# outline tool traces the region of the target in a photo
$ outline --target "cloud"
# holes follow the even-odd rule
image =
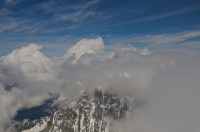
[[[94,16],[95,16],[96,12],[92,11],[86,11],[88,12],[82,11],[77,11],[79,12],[75,12],[67,14],[55,14],[55,16],[54,16],[58,22],[58,20],[61,21],[71,21],[76,22],[81,21],[89,17]]]
[[[114,44],[109,46],[110,47],[109,50],[113,49],[117,47],[116,44],[119,45],[120,48],[124,46],[124,44],[132,44],[133,46],[142,47],[148,47],[152,49],[165,48],[176,49],[174,48],[185,49],[195,49],[200,48],[199,45],[200,41],[198,39],[200,36],[200,31],[198,30],[193,30],[191,31],[183,31],[174,33],[162,34],[157,34],[139,35],[135,35],[135,34],[127,36],[112,36],[106,41],[105,39],[105,41]]]
[[[0,32],[7,31],[5,30],[10,30],[18,26],[19,25],[15,22],[10,22],[12,23],[7,23],[5,27],[5,25],[0,23]]]
[[[52,65],[51,61],[40,52],[38,51],[43,47],[34,44],[30,44],[29,46],[19,49],[12,51],[13,52],[4,57],[2,57],[0,61],[3,66],[12,70],[14,71],[12,72],[21,72],[27,79],[32,80],[45,80],[47,79],[48,81],[54,78],[53,77],[51,74],[51,70],[50,68]]]
[[[13,0],[6,0],[7,5],[8,4],[13,2]]]
[[[92,94],[96,87],[109,92],[122,95],[126,94],[131,95],[137,100],[142,100],[147,104],[137,108],[133,111],[133,115],[122,122],[116,122],[114,129],[125,131],[129,131],[144,132],[148,131],[156,132],[160,131],[173,132],[185,132],[192,131],[196,132],[200,130],[199,124],[200,120],[199,113],[200,109],[199,104],[200,99],[199,92],[200,94],[199,84],[200,74],[199,70],[200,64],[200,55],[198,51],[164,50],[149,51],[149,49],[139,50],[131,46],[125,47],[117,51],[109,51],[113,53],[104,53],[104,43],[101,37],[93,39],[83,39],[79,41],[65,52],[67,53],[59,58],[48,58],[40,52],[41,46],[33,44],[14,50],[9,54],[0,59],[0,117],[0,127],[2,131],[7,124],[11,122],[13,117],[19,109],[28,108],[39,105],[45,100],[58,95],[66,97],[69,103],[76,101],[85,90]],[[6,92],[4,85],[16,83],[19,85]]]
[[[66,4],[65,2],[61,1],[57,2],[53,1],[48,2],[37,5],[36,9],[43,9],[46,15],[47,14],[51,13],[53,15],[54,19],[54,21],[70,21],[75,22],[82,21],[90,17],[96,17],[98,13],[97,12],[93,10],[93,6],[100,2],[99,0],[93,0],[95,1],[83,2],[85,3],[80,2],[76,3],[78,2],[70,3]]]
[[[122,23],[115,24],[110,26],[106,26],[101,29],[108,28],[119,26],[130,24],[132,24],[142,22],[152,21],[163,18],[174,16],[181,14],[182,14],[195,11],[198,10],[199,10],[200,5],[194,5],[196,6],[192,6],[177,10],[173,11],[172,13],[172,11],[158,15],[150,16],[146,17],[131,21]]]
[[[175,43],[182,42],[186,40],[198,37],[200,37],[200,31],[185,31],[187,32],[183,32],[171,34],[153,35],[148,35],[143,37],[139,37],[132,40],[134,41],[142,43],[149,43],[153,45],[169,44]]]
[[[104,43],[101,37],[99,37],[95,39],[83,39],[78,42],[77,43],[77,44],[67,50],[67,52],[65,56],[65,58],[69,58],[69,57],[74,55],[76,59],[80,58],[84,53],[85,55],[85,53],[98,55],[103,52],[104,47]]]
[[[49,95],[47,94],[38,94],[37,92],[37,95],[32,93],[32,94],[27,92],[27,90],[23,90],[19,88],[15,87],[12,88],[11,91],[6,91],[3,85],[3,84],[0,83],[0,106],[1,104],[0,113],[1,117],[0,122],[0,131],[5,131],[5,128],[9,125],[11,125],[12,119],[16,114],[16,113],[19,109],[26,108],[31,108],[29,107],[40,105],[44,100],[49,98]]]
[[[45,56],[39,51],[42,47],[34,44],[31,44],[26,47],[23,47],[20,49],[13,50],[11,53],[6,56],[1,57],[0,62],[0,105],[2,106],[0,110],[1,112],[0,131],[4,131],[4,128],[11,122],[17,111],[24,108],[28,108],[42,104],[44,100],[51,98],[50,93],[57,93],[50,90],[55,86],[53,80],[55,81],[56,74],[53,74],[52,69],[53,64],[50,59]],[[13,86],[9,91],[5,90],[6,85],[11,85],[13,84],[17,84],[17,86]]]
[[[25,0],[5,0],[5,3],[11,5],[15,5],[20,3],[24,1]]]
[[[158,132],[162,131],[167,132],[183,132],[192,131],[199,132],[200,128],[197,123],[200,121],[199,114],[200,106],[198,105],[199,99],[200,101],[199,92],[200,92],[198,78],[199,80],[200,76],[198,69],[200,65],[198,56],[200,55],[196,52],[197,53],[187,52],[189,53],[183,52],[177,52],[171,53],[155,53],[162,58],[164,57],[168,60],[173,60],[173,63],[166,67],[158,73],[147,87],[142,96],[147,102],[145,106],[135,109],[133,117],[125,121],[116,124],[116,129],[129,132],[133,131],[140,132]]]

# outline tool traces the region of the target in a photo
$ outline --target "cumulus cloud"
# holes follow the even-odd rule
[[[83,39],[67,50],[66,54],[59,59],[52,59],[47,57],[40,52],[42,47],[34,44],[29,45],[13,51],[0,59],[0,106],[1,104],[0,113],[1,118],[0,120],[1,130],[9,123],[19,109],[28,108],[42,104],[43,101],[49,98],[53,95],[58,95],[66,97],[69,103],[76,100],[85,90],[93,93],[94,88],[98,87],[105,91],[117,94],[131,94],[136,99],[145,101],[146,105],[139,107],[134,110],[133,117],[121,122],[115,124],[114,129],[125,131],[129,131],[144,132],[148,131],[157,132],[161,131],[165,132],[185,132],[192,131],[196,132],[200,130],[199,124],[200,120],[199,114],[200,108],[198,104],[200,95],[199,83],[200,75],[199,69],[200,65],[200,54],[196,51],[185,51],[159,50],[151,52],[147,49],[139,50],[131,46],[128,46],[116,52],[104,54],[104,43],[101,37],[94,39]],[[14,87],[9,91],[5,90],[5,85],[16,83],[18,85]]]
[[[30,44],[30,45],[26,47],[22,47],[21,49],[17,49],[11,52],[11,53],[4,57],[2,57],[0,61],[1,65],[8,69],[10,69],[8,70],[14,74],[14,73],[19,72],[23,74],[27,79],[32,80],[38,80],[36,81],[43,80],[49,80],[53,79],[52,72],[51,68],[53,64],[51,63],[50,59],[45,56],[40,52],[38,51],[43,47],[34,44]]]
[[[49,91],[49,90],[55,85],[51,84],[57,74],[53,74],[52,68],[53,64],[50,59],[45,56],[39,51],[42,47],[34,44],[31,44],[26,47],[22,47],[21,49],[16,49],[6,56],[1,57],[0,62],[0,78],[1,88],[0,86],[1,93],[0,98],[1,96],[1,100],[0,104],[2,109],[2,116],[0,125],[3,126],[11,120],[15,115],[18,110],[24,108],[28,108],[42,104],[44,100],[50,98]],[[11,85],[12,87],[12,84],[17,84],[17,88],[16,86],[10,90],[6,91],[5,88],[6,85]]]
[[[95,39],[83,39],[76,43],[77,44],[67,50],[67,52],[65,56],[66,58],[70,58],[69,57],[74,55],[76,59],[80,58],[83,54],[87,53],[88,54],[93,54],[98,55],[103,52],[104,47],[104,43],[101,37],[99,37]]]

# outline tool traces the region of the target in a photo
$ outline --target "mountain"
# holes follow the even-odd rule
[[[27,119],[20,122],[17,122],[10,127],[7,131],[8,132],[108,132],[112,131],[113,122],[123,120],[132,112],[137,103],[134,100],[132,96],[125,96],[115,95],[107,93],[103,93],[100,89],[96,89],[93,96],[92,97],[87,93],[85,92],[76,103],[73,107],[68,107],[65,109],[61,108],[57,108],[57,109],[51,112],[51,116],[49,117],[43,117],[39,119],[33,120],[27,120]]]

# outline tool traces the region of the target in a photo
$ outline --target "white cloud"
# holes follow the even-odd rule
[[[25,0],[5,0],[6,5],[7,4],[11,4],[14,5],[19,3]]]
[[[53,61],[49,58],[43,55],[39,50],[43,47],[33,44],[13,51],[6,56],[0,59],[0,83],[4,84],[0,86],[0,117],[1,115],[0,123],[2,127],[6,125],[20,108],[27,107],[32,107],[41,104],[44,100],[49,98],[49,93],[60,95],[67,98],[70,103],[76,100],[84,90],[93,93],[94,87],[99,87],[103,90],[119,94],[132,94],[136,99],[145,101],[146,105],[137,108],[133,114],[133,118],[123,121],[123,123],[117,124],[116,129],[123,129],[120,131],[130,131],[134,130],[138,132],[153,131],[179,132],[198,131],[200,119],[199,114],[200,108],[198,104],[200,100],[199,95],[200,91],[199,86],[200,73],[199,69],[200,65],[200,56],[199,52],[191,51],[184,51],[158,50],[150,53],[147,49],[142,52],[132,47],[125,47],[118,55],[114,54],[109,60],[103,53],[104,59],[98,56],[104,51],[104,43],[101,37],[94,39],[83,39],[67,50],[65,57],[65,61],[61,60]],[[19,85],[9,91],[4,90],[4,85],[15,81]],[[70,63],[76,60],[76,63]]]
[[[92,0],[94,1],[82,2],[76,2],[72,4],[66,5],[67,4],[60,1],[52,1],[40,4],[36,8],[42,9],[46,12],[44,13],[52,13],[55,21],[71,21],[73,22],[82,21],[90,17],[97,17],[99,13],[93,10],[93,6],[100,2],[100,0]]]
[[[134,40],[134,38],[132,39],[136,42],[145,43],[151,43],[149,44],[154,45],[169,44],[167,45],[174,43],[182,42],[189,39],[195,38],[200,36],[200,31],[190,31],[192,32],[187,31],[186,32],[182,32],[173,34],[169,34],[155,35],[149,35],[141,37],[135,38]]]
[[[5,90],[4,86],[0,83],[0,117],[1,115],[0,122],[0,130],[1,132],[5,131],[4,129],[10,122],[11,124],[12,119],[16,114],[16,112],[20,109],[25,108],[23,107],[28,108],[34,106],[40,105],[44,100],[49,98],[49,95],[47,94],[37,94],[39,93],[32,95],[33,94],[28,94],[26,90],[22,90],[18,88],[12,88],[9,92]]]
[[[98,55],[103,52],[104,47],[104,43],[101,37],[99,37],[95,39],[83,39],[76,43],[77,44],[67,50],[67,52],[65,56],[65,58],[69,58],[69,57],[74,55],[76,59],[80,58],[82,55],[86,53],[91,54]]]
[[[26,47],[22,47],[21,49],[17,49],[13,51],[9,54],[1,59],[0,61],[3,66],[9,68],[15,72],[21,72],[27,79],[32,80],[38,80],[36,81],[43,80],[48,80],[48,81],[53,79],[51,68],[53,64],[51,63],[50,59],[45,56],[39,51],[42,47],[34,44],[30,44],[30,45]]]
[[[182,9],[171,11],[170,9],[170,12],[164,13],[163,13],[159,15],[150,16],[142,18],[127,22],[121,23],[116,24],[104,27],[102,28],[107,28],[119,26],[124,25],[137,23],[142,22],[152,21],[155,20],[168,17],[173,16],[179,15],[182,14],[189,12],[192,12],[200,9],[200,7],[199,9],[200,5],[195,5],[193,6],[187,7]]]
[[[174,33],[162,34],[157,34],[141,35],[137,35],[121,36],[114,36],[108,38],[110,39],[106,40],[113,45],[114,46],[110,45],[109,47],[113,49],[117,47],[116,44],[121,48],[121,46],[124,46],[124,44],[128,44],[137,45],[137,47],[147,47],[151,49],[166,48],[171,48],[169,49],[178,48],[192,49],[198,48],[198,49],[200,48],[199,45],[200,41],[198,39],[200,36],[200,30],[195,30],[191,31],[183,31]]]
[[[89,17],[94,16],[95,16],[96,12],[92,11],[77,11],[79,12],[75,12],[67,14],[60,14],[60,13],[55,15],[55,19],[58,20],[67,21],[71,21],[76,22],[81,21]]]
[[[10,22],[6,24],[5,23],[3,24],[0,23],[0,32],[7,31],[5,30],[10,30],[16,28],[18,25],[18,23],[14,22]]]
[[[7,5],[8,4],[13,2],[13,0],[6,0]]]

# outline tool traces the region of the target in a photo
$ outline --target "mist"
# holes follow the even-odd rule
[[[70,48],[66,50],[66,54],[60,57],[56,57],[50,58],[46,56],[40,51],[42,47],[36,44],[32,44],[13,51],[8,55],[1,57],[0,62],[0,131],[4,131],[6,127],[12,122],[12,118],[16,115],[18,110],[25,108],[29,108],[40,105],[46,100],[52,98],[52,96],[59,96],[66,97],[69,103],[78,99],[85,90],[92,93],[95,88],[100,88],[105,91],[115,94],[132,95],[137,100],[143,100],[146,104],[134,110],[133,115],[122,122],[116,122],[114,129],[127,132],[161,132],[186,132],[190,131],[195,132],[200,132],[200,83],[200,51],[161,49],[152,51],[145,49],[137,49],[131,46],[115,51],[104,51],[105,46],[102,37],[93,39],[83,39]],[[8,90],[4,90],[6,85],[12,85],[16,83],[17,85]]]

